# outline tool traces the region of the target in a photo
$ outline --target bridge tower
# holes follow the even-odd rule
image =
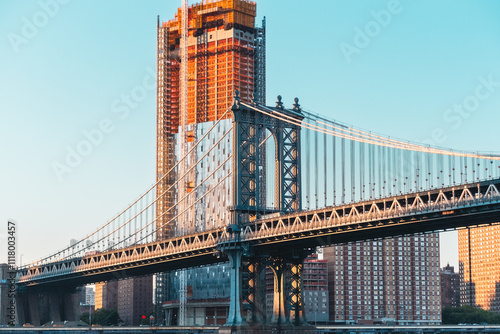
[[[283,214],[301,210],[300,166],[300,131],[303,117],[297,97],[292,109],[285,109],[280,95],[274,107],[266,107],[258,104],[255,100],[250,104],[240,101],[239,91],[236,91],[232,108],[233,118],[233,205],[230,209],[231,213],[231,225],[226,229],[227,233],[226,239],[220,240],[218,248],[229,257],[231,269],[231,286],[229,314],[226,325],[220,329],[219,333],[262,333],[291,330],[295,333],[314,333],[314,327],[307,326],[302,296],[302,276],[303,260],[312,252],[308,250],[271,251],[262,252],[241,240],[240,234],[248,223],[267,214]],[[271,208],[265,206],[265,158],[263,141],[267,129],[275,142],[275,180],[274,184],[275,206]],[[274,289],[273,312],[271,319],[266,319],[264,298],[261,287],[265,286],[263,271],[268,266],[274,274]]]
[[[252,105],[241,103],[238,90],[236,90],[232,108],[233,118],[233,187],[234,187],[232,212],[233,224],[240,226],[246,222],[255,220],[264,214],[275,213],[283,213],[301,210],[300,173],[300,123],[303,118],[297,97],[292,111],[284,108],[281,96],[279,96],[274,108],[260,106],[254,101]],[[264,193],[260,190],[264,186],[265,174],[263,156],[262,152],[265,148],[261,141],[264,136],[266,129],[270,131],[276,145],[275,150],[275,208],[266,208],[263,199]],[[289,122],[279,119],[274,115],[284,116]]]

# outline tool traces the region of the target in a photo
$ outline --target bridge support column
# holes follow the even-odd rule
[[[235,247],[234,249],[225,249],[224,252],[228,255],[230,262],[231,266],[230,279],[231,277],[230,288],[230,298],[229,313],[227,321],[225,325],[228,326],[238,326],[242,325],[243,321],[241,314],[241,259],[243,254],[243,250],[239,247]]]
[[[304,303],[303,298],[303,282],[302,278],[303,270],[303,264],[307,254],[300,254],[291,261],[290,265],[291,287],[289,303],[290,307],[290,318],[294,326],[300,326],[307,325],[307,319],[306,319]]]
[[[262,279],[262,270],[264,266],[260,263],[258,258],[247,258],[243,263],[243,299],[243,310],[245,317],[245,321],[249,324],[260,324],[264,323],[265,309],[264,310],[265,305],[264,301],[265,295],[265,285]]]
[[[72,288],[45,288],[42,290],[35,288],[23,288],[18,291],[16,295],[17,312],[19,324],[29,323],[33,325],[42,325],[47,322],[73,321],[79,320],[79,302],[78,293]]]

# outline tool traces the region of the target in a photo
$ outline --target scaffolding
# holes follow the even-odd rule
[[[157,181],[163,178],[156,188],[156,197],[162,199],[156,203],[157,220],[156,223],[158,228],[156,238],[160,240],[173,236],[173,227],[167,224],[176,214],[175,210],[171,210],[167,212],[167,208],[173,207],[176,195],[174,188],[166,192],[175,181],[175,176],[172,172],[164,178],[162,177],[175,165],[175,144],[173,127],[178,127],[178,114],[174,110],[179,108],[175,103],[178,99],[178,83],[174,86],[172,82],[175,77],[172,73],[173,65],[170,58],[170,50],[165,42],[169,40],[169,30],[159,25],[159,17],[158,16],[157,37],[157,148],[156,153],[157,175]]]
[[[206,1],[190,6],[188,10],[188,86],[187,124],[197,124],[205,122],[214,121],[230,107],[235,90],[239,89],[241,100],[249,102],[253,100],[255,74],[254,61],[256,37],[255,21],[256,11],[256,3],[244,0],[221,0],[219,1]],[[163,26],[169,30],[168,46],[171,52],[173,61],[180,62],[182,34],[181,23],[182,12],[180,7],[174,19],[163,23]],[[172,95],[172,112],[179,114],[178,101]],[[174,67],[170,70],[173,77],[179,77],[178,69]],[[179,123],[174,123],[171,127],[175,134],[178,128]],[[259,36],[262,36],[262,30],[259,30]]]

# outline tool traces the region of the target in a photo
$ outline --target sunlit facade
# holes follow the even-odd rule
[[[328,261],[328,265],[330,322],[352,324],[363,323],[367,324],[380,323],[400,325],[436,325],[441,323],[441,306],[439,268],[439,234],[420,235],[390,238],[376,241],[368,241],[328,247],[324,249],[324,259]]]
[[[460,305],[469,305],[500,313],[500,253],[498,250],[500,246],[500,225],[489,226],[463,229],[458,231],[459,267],[460,281]]]

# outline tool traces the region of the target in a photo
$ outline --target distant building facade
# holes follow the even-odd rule
[[[86,295],[87,287],[85,286],[81,286],[83,287],[79,287],[79,301],[80,305],[85,305],[86,303]]]
[[[460,277],[459,273],[454,271],[454,267],[448,264],[447,266],[442,268],[440,272],[441,288],[441,303],[442,307],[460,307]]]
[[[323,259],[318,259],[318,254],[313,254],[304,261],[302,281],[303,283],[303,295],[306,317],[310,323],[327,323],[329,319],[328,278],[327,261]]]
[[[109,281],[105,282],[95,283],[95,306],[96,310],[99,309],[112,309],[117,308],[118,304],[118,281]]]
[[[185,325],[191,326],[196,325],[223,325],[226,321],[228,315],[230,286],[230,273],[226,265],[222,265],[212,267],[205,267],[186,270],[187,292],[186,312]],[[166,276],[168,279],[166,284],[170,287],[167,291],[167,300],[161,304],[166,325],[178,325],[179,307],[180,274],[178,271]]]
[[[95,305],[95,292],[93,288],[87,287],[86,289],[85,300],[85,304],[88,305]]]
[[[153,276],[145,276],[143,277],[138,277],[119,280],[117,288],[118,293],[117,308],[119,316],[125,325],[137,326],[141,324],[142,316],[145,316],[149,314],[153,311],[153,305],[152,301],[153,297]]]
[[[500,246],[500,225],[487,226],[474,228],[466,228],[458,231],[459,268],[460,280],[460,305],[468,305],[499,313],[500,313],[500,253],[498,250]]]
[[[324,248],[324,259],[328,261],[328,278],[330,322],[351,324],[360,323],[392,323],[396,325],[436,325],[441,323],[441,305],[439,275],[439,240],[438,233],[412,236],[398,237],[389,239],[352,243]]]

